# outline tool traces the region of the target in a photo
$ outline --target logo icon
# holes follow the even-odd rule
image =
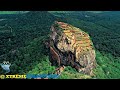
[[[5,73],[9,73],[10,71],[11,62],[10,64],[9,61],[2,61],[4,62],[0,64],[0,66],[3,67],[1,68],[7,72]]]

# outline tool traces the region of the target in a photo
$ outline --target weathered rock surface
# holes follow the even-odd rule
[[[91,40],[90,41],[90,36],[86,33],[80,29],[66,23],[60,22],[55,21],[55,22],[51,27],[50,41],[49,42],[47,45],[49,46],[50,50],[50,60],[52,64],[52,65],[56,65],[60,66],[64,65],[66,66],[70,65],[71,66],[80,72],[87,74],[92,75],[92,71],[94,67],[95,69],[96,63],[95,56],[96,58],[96,56],[93,44]]]

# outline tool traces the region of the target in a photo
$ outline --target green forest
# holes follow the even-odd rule
[[[120,12],[118,11],[102,11],[97,13],[97,10],[96,12],[82,11],[43,11],[15,12],[7,12],[3,11],[5,12],[0,12],[0,64],[4,61],[8,61],[11,63],[10,70],[9,74],[44,74],[53,73],[56,67],[57,66],[51,66],[51,64],[48,57],[48,50],[45,46],[43,42],[49,38],[50,28],[54,21],[62,21],[70,24],[76,27],[80,28],[89,34],[93,42],[96,52],[96,56],[97,66],[94,70],[94,72],[95,76],[93,77],[79,73],[73,68],[69,66],[67,66],[58,79],[88,79],[86,78],[93,79],[119,79],[120,77],[120,29],[119,31],[120,25]],[[0,74],[4,74],[5,72],[0,66]]]

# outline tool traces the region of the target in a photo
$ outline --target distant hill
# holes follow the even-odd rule
[[[0,14],[15,14],[26,13],[30,11],[0,11]]]

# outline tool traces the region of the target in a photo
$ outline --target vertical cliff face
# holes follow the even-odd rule
[[[49,45],[50,51],[50,60],[53,65],[57,65],[60,66],[65,65],[65,66],[69,65],[71,66],[80,72],[82,72],[86,74],[92,75],[92,69],[95,68],[96,64],[95,57],[95,50],[94,50],[92,41],[90,40],[90,36],[86,33],[80,29],[66,23],[60,22],[55,21],[55,22],[51,27],[51,32]]]

